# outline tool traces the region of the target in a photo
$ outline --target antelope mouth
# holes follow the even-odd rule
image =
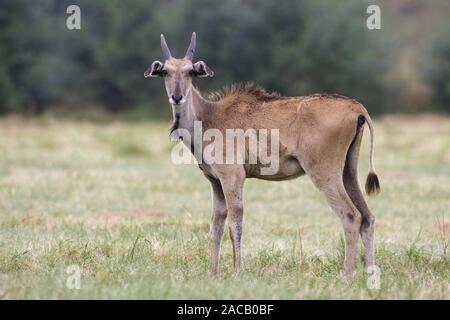
[[[169,98],[169,102],[171,105],[175,105],[177,106],[185,103],[186,101],[187,100],[183,97],[181,100],[177,100],[177,101],[172,98]]]

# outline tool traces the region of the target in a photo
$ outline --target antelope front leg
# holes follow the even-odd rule
[[[235,271],[239,272],[241,268],[241,244],[242,232],[243,210],[243,198],[242,196],[245,173],[242,167],[242,169],[233,170],[233,172],[226,175],[224,179],[221,180],[226,202],[228,214],[228,219],[229,231],[233,249],[233,263]]]
[[[219,270],[220,248],[223,235],[225,221],[227,216],[227,211],[225,199],[221,185],[219,180],[207,177],[211,181],[212,191],[212,199],[213,213],[211,221],[210,233],[212,242],[211,258],[211,262],[210,269],[213,274],[217,273]]]

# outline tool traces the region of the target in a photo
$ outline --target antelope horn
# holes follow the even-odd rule
[[[163,54],[165,60],[170,59],[172,56],[167,44],[165,38],[163,34],[161,34],[160,38],[161,44],[161,46]]]
[[[185,58],[192,61],[193,59],[196,46],[196,33],[194,32],[193,31],[189,47],[188,48],[186,53]]]

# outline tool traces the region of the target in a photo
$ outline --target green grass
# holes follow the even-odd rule
[[[218,298],[353,299],[450,299],[450,119],[438,116],[406,117],[392,116],[375,120],[376,132],[376,162],[382,185],[382,194],[367,199],[376,217],[376,261],[381,270],[381,289],[368,290],[361,253],[357,263],[357,273],[353,279],[342,278],[343,248],[340,223],[307,177],[285,182],[269,182],[250,180],[246,183],[243,246],[244,270],[238,275],[233,274],[231,267],[231,248],[228,234],[224,237],[220,276],[211,276],[208,272],[210,244],[208,234],[211,202],[209,184],[195,165],[175,166],[170,160],[171,143],[168,138],[169,123],[142,122],[138,123],[115,122],[98,124],[85,121],[58,120],[48,117],[31,120],[12,118],[0,120],[0,297],[4,299],[153,298],[214,299]],[[71,290],[66,287],[67,269],[71,265],[79,266],[81,273],[80,290]],[[361,153],[360,178],[364,179],[367,171],[368,142],[365,136]]]

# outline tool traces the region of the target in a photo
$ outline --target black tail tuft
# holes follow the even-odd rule
[[[377,194],[380,192],[380,185],[379,180],[375,172],[369,172],[366,182],[365,187],[366,192],[368,195]]]

